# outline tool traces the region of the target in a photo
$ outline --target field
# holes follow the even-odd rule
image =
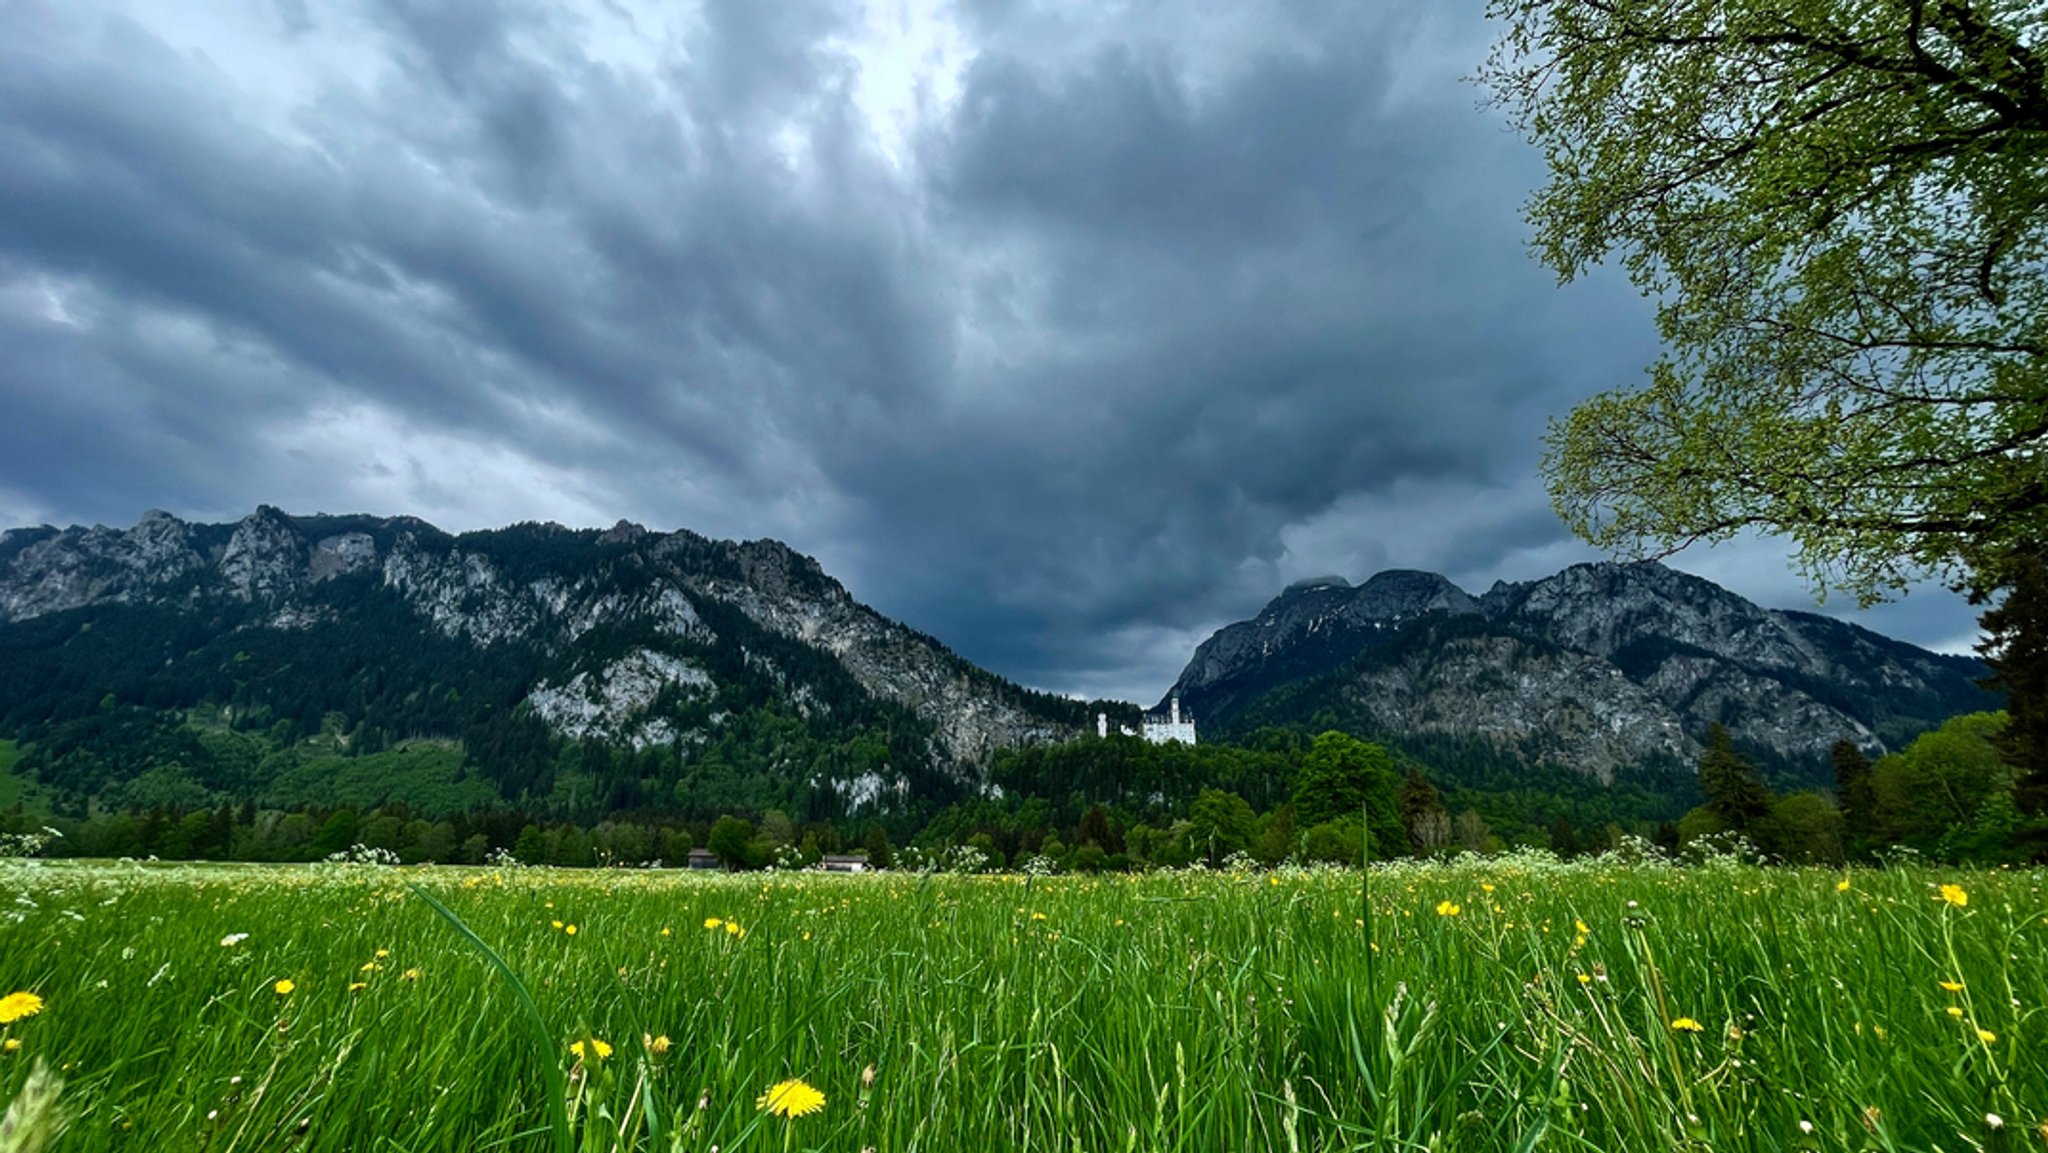
[[[1831,872],[1504,860],[1373,869],[1368,903],[1358,870],[1088,878],[748,875],[597,871],[5,864],[0,993],[35,993],[42,1009],[0,1026],[0,1088],[11,1101],[40,1061],[60,1078],[69,1127],[52,1149],[356,1150],[581,1149],[1064,1150],[2043,1149],[2048,1135],[2048,909],[2042,873]],[[787,1119],[757,1107],[773,1085],[798,1078],[824,1095],[816,1111]],[[439,900],[501,957],[515,984],[432,903]]]

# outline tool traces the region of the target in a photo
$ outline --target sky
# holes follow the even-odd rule
[[[1537,475],[1544,427],[1587,396],[1640,382],[1659,350],[1649,302],[1606,271],[1564,286],[1530,254],[1522,208],[1545,168],[1471,80],[1493,37],[1480,0],[1401,4],[1305,0],[755,0],[448,3],[434,0],[0,0],[0,493],[0,525],[134,522],[151,507],[199,521],[233,521],[265,502],[292,512],[416,514],[452,532],[532,520],[774,538],[814,556],[858,598],[1013,680],[1057,692],[1155,702],[1203,638],[1305,577],[1426,568],[1475,591],[1600,558],[1563,529]],[[1970,607],[1934,583],[1872,610],[1813,598],[1776,540],[1748,538],[1670,560],[1768,606],[1823,611],[1929,647],[1963,652],[1976,636]]]

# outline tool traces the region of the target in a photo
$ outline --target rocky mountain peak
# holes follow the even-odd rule
[[[1325,577],[1294,583],[1267,605],[1255,622],[1265,627],[1291,631],[1338,617],[1352,624],[1401,621],[1432,611],[1463,613],[1480,611],[1480,602],[1440,574],[1409,570],[1386,570],[1355,586],[1340,578]]]
[[[1575,565],[1549,578],[1516,586],[1499,599],[1489,593],[1488,612],[1532,624],[1552,639],[1571,648],[1610,658],[1644,644],[1685,646],[1751,664],[1780,669],[1810,666],[1822,658],[1791,617],[1767,610],[1707,580],[1652,562],[1624,563],[1606,562]]]
[[[231,595],[243,600],[272,601],[298,588],[306,575],[306,543],[284,512],[265,504],[237,524],[219,563],[220,573]]]
[[[1838,739],[1875,750],[1897,743],[1957,712],[1996,706],[1972,682],[1982,671],[1971,661],[1932,654],[1826,617],[1767,610],[1711,582],[1653,562],[1579,564],[1537,581],[1498,584],[1476,599],[1439,574],[1398,570],[1379,574],[1355,588],[1322,582],[1289,588],[1252,620],[1226,626],[1200,645],[1172,691],[1218,730],[1288,721],[1296,715],[1351,717],[1353,726],[1392,735],[1470,739],[1606,776],[1622,765],[1688,760],[1710,723],[1725,723],[1750,749],[1794,761],[1818,758]],[[1261,706],[1284,687],[1284,706]]]
[[[818,596],[843,599],[847,596],[840,583],[828,576],[814,558],[796,551],[780,541],[769,539],[758,539],[739,544],[734,551],[743,579],[750,585],[764,593],[781,596]]]
[[[614,526],[599,537],[599,543],[605,545],[628,544],[633,543],[648,535],[648,530],[642,525],[621,518]]]
[[[1403,620],[1435,611],[1459,614],[1480,612],[1480,603],[1461,588],[1440,574],[1411,570],[1388,570],[1375,575],[1356,589],[1353,598],[1354,612],[1387,621]]]

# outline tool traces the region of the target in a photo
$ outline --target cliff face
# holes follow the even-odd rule
[[[518,651],[526,680],[517,704],[562,737],[642,748],[660,745],[686,749],[715,740],[735,709],[766,704],[810,721],[824,716],[848,694],[840,677],[922,722],[931,763],[963,784],[974,784],[995,749],[1073,736],[1081,727],[1080,710],[1017,688],[967,663],[934,641],[859,604],[812,560],[775,541],[716,542],[685,531],[661,535],[624,523],[603,534],[532,525],[454,537],[412,518],[295,517],[265,506],[233,525],[193,525],[154,511],[132,528],[19,529],[0,535],[0,634],[67,613],[128,605],[228,629],[312,633],[349,616],[357,602],[393,596],[409,611],[404,628],[385,639],[392,646],[412,645],[408,628],[487,652]],[[837,783],[873,795],[902,784],[872,765],[865,781]],[[800,647],[769,653],[760,632]]]
[[[1483,742],[1523,761],[1547,760],[1607,778],[1623,766],[1692,761],[1709,723],[1724,723],[1747,748],[1786,761],[1815,761],[1841,738],[1874,750],[1891,747],[1959,712],[1997,705],[1972,683],[1984,673],[1973,660],[1937,655],[1825,617],[1767,610],[1704,580],[1654,564],[1579,565],[1540,581],[1498,585],[1476,599],[1434,573],[1386,572],[1355,588],[1329,582],[1287,590],[1253,620],[1227,626],[1201,645],[1173,689],[1211,730],[1233,731],[1263,723],[1299,724],[1316,715],[1339,717],[1395,739],[1437,737]]]

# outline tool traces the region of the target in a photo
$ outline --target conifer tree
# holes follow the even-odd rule
[[[2006,595],[2000,603],[1981,617],[1987,638],[1979,647],[1993,673],[1984,686],[2008,693],[2007,724],[1994,740],[2006,762],[2017,772],[2014,800],[2022,812],[2035,817],[2048,816],[2048,548],[2037,547],[2012,557],[2002,566]],[[1972,599],[1989,599],[1980,591]]]
[[[1401,818],[1411,846],[1422,846],[1429,838],[1423,834],[1427,824],[1434,824],[1435,818],[1446,813],[1439,790],[1416,768],[1411,766],[1404,777],[1398,796]]]
[[[1710,726],[1707,744],[1699,763],[1699,781],[1708,809],[1718,816],[1730,832],[1745,833],[1770,812],[1773,798],[1757,767],[1734,749],[1731,735],[1723,725],[1716,723]]]
[[[1861,749],[1852,741],[1841,740],[1834,745],[1831,752],[1837,802],[1841,810],[1847,850],[1853,855],[1861,854],[1876,837],[1876,802],[1871,780],[1871,765]]]

